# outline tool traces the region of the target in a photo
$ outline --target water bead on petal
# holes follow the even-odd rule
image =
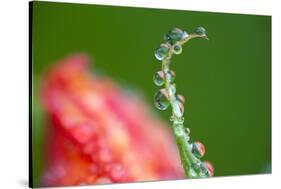
[[[162,86],[164,83],[164,72],[163,71],[159,71],[155,73],[153,79],[154,82],[156,86]]]
[[[181,54],[182,53],[182,49],[181,45],[175,45],[173,48],[173,53],[177,55]]]
[[[154,102],[157,109],[158,108],[160,110],[165,110],[169,107],[170,103],[168,99],[168,94],[166,90],[167,89],[161,89],[155,94],[154,98]]]
[[[198,158],[200,158],[204,156],[205,152],[205,147],[201,142],[197,141],[193,143],[192,146],[192,153]]]
[[[168,54],[171,47],[168,43],[164,43],[166,44],[161,44],[160,47],[158,47],[155,51],[155,57],[159,60],[161,61],[166,58]]]

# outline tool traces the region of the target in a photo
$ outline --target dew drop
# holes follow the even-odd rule
[[[177,100],[183,104],[185,103],[185,99],[183,95],[178,94],[176,97]]]
[[[164,39],[168,42],[172,44],[174,44],[179,41],[186,37],[187,37],[188,34],[180,29],[178,28],[174,28],[171,30],[166,34]]]
[[[167,82],[172,83],[175,79],[176,74],[175,73],[174,71],[168,70],[166,73],[165,77],[166,77]]]
[[[205,152],[205,147],[201,142],[197,141],[193,143],[192,146],[192,153],[198,158],[200,158],[204,156]]]
[[[194,32],[198,35],[203,36],[207,36],[207,32],[205,28],[201,26],[200,26],[196,28]]]
[[[182,103],[176,100],[174,103],[173,110],[174,113],[176,117],[180,117],[183,116],[184,111],[184,107]]]
[[[214,176],[214,169],[213,165],[209,162],[207,161],[202,162],[204,163],[207,168],[207,170],[208,176],[212,176],[210,177]]]
[[[177,55],[181,54],[182,53],[182,49],[181,45],[175,45],[173,48],[173,53]]]
[[[214,174],[214,170],[213,166],[210,162],[206,161],[205,161],[201,163],[200,166],[200,175],[203,176],[213,176]]]
[[[169,106],[170,104],[167,97],[168,97],[168,95],[166,89],[161,89],[155,94],[154,98],[154,102],[157,109],[158,108],[160,110],[166,110]]]
[[[163,71],[159,71],[155,73],[153,79],[155,85],[158,86],[162,86],[164,83],[164,72]]]
[[[161,44],[160,47],[158,47],[155,51],[155,57],[159,60],[161,61],[166,58],[169,52],[169,50],[171,46],[169,44],[165,43],[166,44]]]

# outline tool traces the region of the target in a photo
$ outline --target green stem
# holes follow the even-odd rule
[[[174,112],[176,111],[175,108],[176,104],[175,106],[176,99],[175,94],[169,94],[169,100],[172,107],[173,113],[172,117],[173,125],[173,130],[176,140],[178,147],[181,160],[185,173],[186,177],[199,177],[199,175],[198,174],[194,175],[189,174],[191,173],[190,170],[192,169],[191,165],[199,161],[194,157],[192,153],[191,144],[189,144],[188,140],[190,139],[185,130],[183,117],[177,117]],[[165,74],[166,76],[166,74],[169,69],[169,62],[165,61],[163,61],[163,70]],[[165,87],[168,92],[171,86],[171,85],[166,79],[165,86]]]
[[[164,73],[165,77],[165,87],[168,92],[168,98],[170,103],[172,107],[173,113],[172,117],[173,125],[173,130],[176,140],[179,151],[180,156],[182,165],[184,169],[186,177],[191,178],[201,177],[200,176],[200,171],[194,169],[192,166],[193,165],[200,162],[200,160],[195,157],[192,152],[191,144],[187,141],[189,141],[189,137],[185,130],[184,124],[184,120],[183,116],[178,117],[175,112],[177,111],[176,108],[178,108],[176,104],[177,102],[175,94],[169,92],[172,86],[167,77],[169,69],[169,65],[173,54],[173,49],[175,45],[181,45],[181,46],[189,40],[193,38],[200,37],[202,37],[196,34],[191,34],[185,39],[174,44],[168,53],[168,56],[163,60],[162,65],[162,69]]]

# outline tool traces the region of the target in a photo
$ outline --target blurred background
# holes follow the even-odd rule
[[[39,184],[44,164],[44,140],[46,128],[46,116],[39,97],[39,89],[42,76],[51,64],[73,53],[82,52],[88,54],[93,61],[93,73],[105,75],[111,78],[124,88],[138,94],[151,106],[151,110],[169,124],[170,111],[162,112],[157,110],[154,106],[153,97],[159,88],[153,85],[152,77],[154,73],[160,69],[161,64],[154,56],[154,50],[162,42],[165,32],[174,27],[178,27],[188,32],[192,32],[198,25],[204,26],[208,31],[209,41],[201,39],[192,40],[184,46],[182,55],[174,57],[171,67],[176,73],[177,91],[186,97],[185,112],[186,126],[190,128],[192,140],[200,140],[206,147],[206,158],[212,162],[215,168],[215,176],[222,176],[267,173],[271,173],[271,17],[267,16],[244,15],[152,9],[88,5],[40,2],[34,2],[33,13],[33,95],[32,129],[33,151],[33,170],[35,183]]]

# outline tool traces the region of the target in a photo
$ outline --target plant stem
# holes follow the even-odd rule
[[[168,97],[170,104],[171,104],[173,113],[171,119],[173,123],[173,127],[172,125],[173,130],[176,140],[179,151],[180,156],[182,165],[185,172],[186,177],[191,178],[201,177],[200,176],[200,171],[194,169],[193,166],[200,162],[200,160],[195,157],[192,152],[192,148],[190,143],[187,141],[189,141],[189,137],[185,130],[184,123],[184,117],[182,116],[177,116],[176,112],[178,107],[176,103],[177,103],[177,99],[176,98],[175,93],[171,93],[169,92],[172,86],[173,85],[169,82],[168,77],[169,66],[173,53],[173,49],[175,45],[179,45],[181,46],[189,40],[193,38],[200,37],[202,37],[196,34],[191,34],[185,39],[174,44],[170,50],[167,57],[162,61],[162,69],[164,73],[165,83],[165,88],[168,92]]]

